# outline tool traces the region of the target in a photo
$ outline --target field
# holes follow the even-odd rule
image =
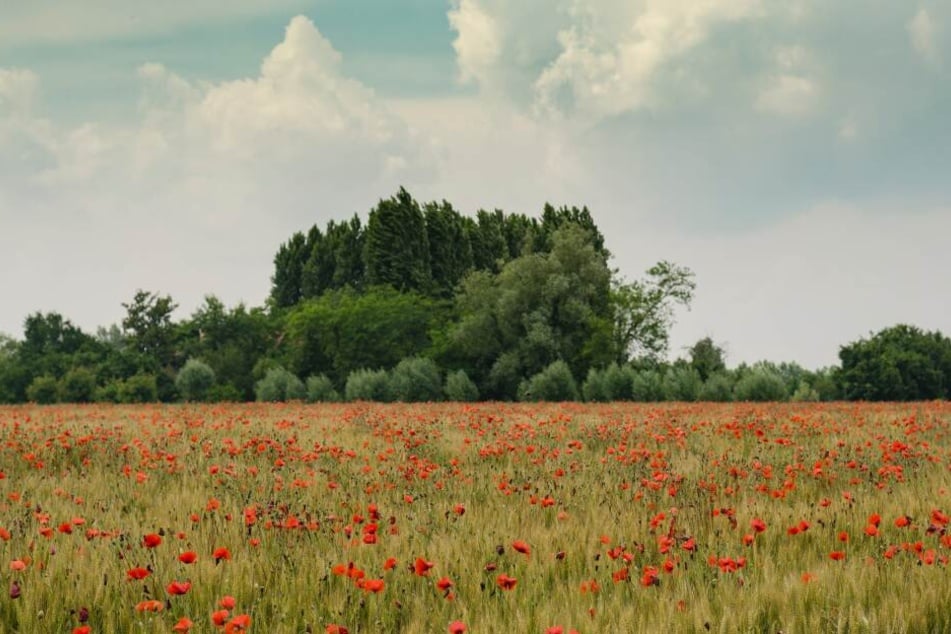
[[[270,633],[395,632],[951,632],[951,532],[951,408],[950,404],[517,405],[497,404],[382,405],[65,406],[0,408],[0,632],[266,632]]]

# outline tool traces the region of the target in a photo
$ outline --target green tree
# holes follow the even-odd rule
[[[577,401],[579,397],[577,385],[568,364],[561,360],[557,360],[538,373],[523,381],[520,385],[518,391],[518,397],[520,401],[546,401],[550,402],[571,401]]]
[[[179,392],[186,401],[200,401],[205,400],[209,391],[215,382],[215,374],[211,366],[199,359],[190,358],[177,374],[175,383]]]
[[[347,401],[362,401],[385,402],[392,400],[389,384],[389,376],[386,370],[380,369],[374,370],[361,368],[353,371],[347,377],[345,387],[345,397]]]
[[[695,289],[694,274],[688,269],[663,260],[648,270],[646,279],[628,283],[615,283],[611,296],[614,312],[614,337],[619,362],[626,362],[632,353],[656,359],[662,357],[668,349],[669,330],[673,322],[674,309],[677,304],[689,307]]]
[[[303,233],[297,232],[286,243],[281,244],[274,259],[274,273],[272,277],[272,287],[270,297],[270,302],[273,307],[278,309],[290,307],[298,303],[301,298],[304,266],[311,253],[308,250],[307,239]]]
[[[742,367],[738,369],[739,377],[734,387],[734,398],[738,401],[756,402],[783,401],[787,399],[788,395],[786,383],[783,376],[771,363],[759,363],[750,368]]]
[[[453,209],[450,203],[444,201],[440,204],[432,203],[425,205],[425,219],[432,284],[432,294],[437,297],[448,298],[452,297],[458,284],[472,268],[473,264],[472,250],[465,224],[461,215]]]
[[[58,383],[56,379],[49,375],[42,375],[35,378],[28,387],[26,393],[28,399],[32,402],[40,404],[49,404],[57,402],[58,394]]]
[[[447,374],[445,382],[444,392],[447,400],[455,402],[472,402],[479,400],[479,391],[477,386],[468,376],[465,371],[460,369]]]
[[[696,342],[689,350],[689,358],[691,367],[698,373],[702,381],[707,381],[709,377],[715,374],[726,370],[725,357],[724,351],[721,346],[716,345],[710,337],[704,337]]]
[[[430,291],[431,279],[428,243],[424,216],[419,205],[405,189],[401,188],[393,198],[380,201],[375,209],[370,212],[366,233],[365,256],[367,283],[371,285],[388,285],[400,291],[414,291],[424,293]]]
[[[441,373],[435,362],[431,359],[419,357],[411,357],[402,360],[390,371],[389,380],[389,387],[392,398],[397,401],[406,402],[432,402],[440,400],[442,395],[442,382]]]
[[[282,367],[277,366],[268,370],[263,378],[257,382],[255,388],[257,400],[263,402],[281,402],[291,400],[302,400],[306,398],[306,389],[302,381],[295,375]]]
[[[906,401],[951,398],[951,341],[939,332],[925,332],[913,326],[900,324],[883,330],[869,338],[850,343],[840,349],[841,371],[840,378],[845,398],[852,400],[891,401]]]
[[[335,402],[340,400],[340,395],[334,387],[333,382],[324,374],[309,376],[305,383],[308,402]]]
[[[77,367],[69,370],[60,380],[58,388],[59,392],[59,397],[62,402],[73,403],[84,403],[92,401],[94,396],[97,383],[96,375],[94,371],[85,367]]]

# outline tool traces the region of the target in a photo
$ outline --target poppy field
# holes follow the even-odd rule
[[[539,632],[950,632],[951,404],[937,402],[912,404],[536,404],[316,405],[292,404],[0,407],[0,632],[89,634],[129,632],[410,633]]]

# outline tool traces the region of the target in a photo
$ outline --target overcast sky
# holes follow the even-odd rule
[[[451,0],[164,0],[35,0],[0,4],[0,331],[19,338],[28,313],[56,310],[87,331],[119,321],[136,288],[170,294],[180,305],[177,317],[187,317],[208,293],[232,304],[261,305],[269,290],[273,254],[292,232],[367,211],[403,185],[419,200],[447,199],[466,214],[485,207],[537,215],[544,204],[589,205],[622,274],[634,279],[660,258],[693,268],[699,288],[691,312],[679,312],[671,355],[707,335],[726,348],[730,365],[762,359],[797,361],[811,368],[837,363],[838,346],[901,321],[951,334],[951,7],[947,0]]]

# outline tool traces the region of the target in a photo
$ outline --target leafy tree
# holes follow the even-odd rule
[[[208,392],[215,382],[215,374],[211,366],[199,359],[190,358],[177,374],[175,384],[180,394],[188,401],[201,401],[206,399]]]
[[[134,375],[123,381],[119,381],[117,387],[117,393],[118,401],[122,403],[148,403],[158,401],[158,393],[157,380],[154,375],[141,373]]]
[[[786,383],[781,373],[769,364],[760,363],[750,368],[741,368],[739,377],[734,387],[734,398],[738,401],[756,402],[779,401],[785,400],[788,395]]]
[[[642,370],[635,373],[632,383],[633,400],[641,402],[656,402],[663,401],[665,397],[663,381],[663,376],[658,370]]]
[[[634,398],[633,390],[634,370],[628,365],[621,365],[613,362],[604,369],[604,379],[606,394],[609,401],[628,401]]]
[[[380,201],[375,209],[370,212],[366,233],[365,256],[367,283],[371,285],[389,285],[400,291],[429,292],[431,280],[428,243],[424,216],[418,204],[405,189],[401,188],[393,198]]]
[[[734,383],[729,373],[723,371],[710,375],[703,384],[699,396],[700,401],[713,402],[730,402],[733,398]]]
[[[698,371],[691,367],[674,365],[665,375],[663,381],[664,400],[686,402],[692,402],[698,400],[703,387],[703,382]]]
[[[56,379],[49,375],[42,375],[35,378],[31,383],[27,389],[27,398],[32,402],[40,404],[49,404],[57,402],[58,392],[58,383]]]
[[[642,355],[652,358],[660,358],[667,351],[670,327],[673,321],[674,307],[679,304],[688,308],[695,289],[694,274],[688,269],[663,260],[648,270],[646,279],[628,283],[615,283],[611,296],[614,312],[614,337],[619,362],[625,362],[630,354]]]
[[[840,378],[845,397],[850,400],[895,401],[904,401],[951,398],[951,341],[939,332],[925,332],[913,326],[900,324],[883,330],[868,339],[863,339],[841,347],[839,354],[842,365]]]
[[[303,233],[297,232],[291,236],[287,243],[281,245],[274,259],[275,271],[272,277],[272,288],[270,296],[270,302],[272,306],[279,309],[292,306],[300,302],[302,291],[302,282],[304,266],[310,255],[307,246],[307,239]]]
[[[568,364],[561,360],[557,360],[536,374],[522,382],[518,390],[518,396],[520,401],[546,401],[553,402],[578,400],[579,395],[577,385]]]
[[[452,298],[456,287],[465,275],[472,269],[473,263],[472,249],[462,216],[444,200],[441,204],[431,203],[424,206],[427,240],[429,251],[429,262],[432,280],[432,292],[435,297]]]
[[[460,369],[452,372],[449,372],[446,377],[444,390],[447,400],[455,402],[471,402],[479,400],[479,391],[477,386],[468,376],[465,371]]]
[[[498,273],[503,263],[511,258],[509,249],[503,229],[505,225],[505,214],[500,210],[490,212],[480,209],[477,213],[475,222],[467,222],[467,231],[472,252],[473,265],[476,270]]]
[[[583,399],[587,402],[606,402],[610,400],[609,392],[607,388],[604,375],[605,373],[603,369],[590,368],[587,376],[582,385],[581,392]]]
[[[390,371],[389,382],[390,394],[394,400],[404,402],[429,402],[441,400],[442,392],[442,382],[440,370],[433,360],[420,357],[411,357],[402,360]]]
[[[689,350],[690,365],[699,375],[702,381],[706,381],[711,376],[715,374],[726,370],[725,357],[724,351],[721,346],[716,345],[710,337],[704,337],[695,343]]]

